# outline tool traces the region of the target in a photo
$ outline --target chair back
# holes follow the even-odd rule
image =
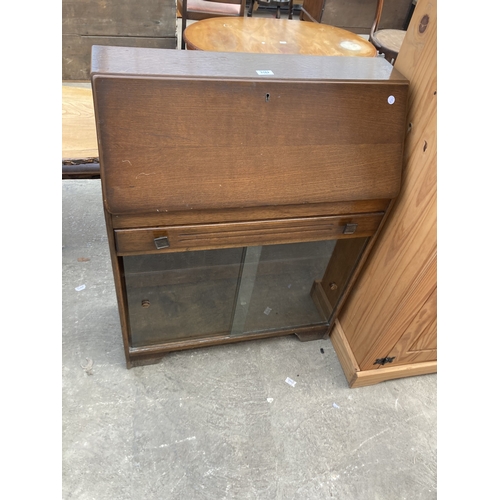
[[[178,0],[181,4],[182,25],[181,30],[181,48],[185,50],[185,44],[183,36],[187,20],[200,20],[215,17],[243,17],[245,12],[246,0]]]
[[[377,0],[375,15],[371,30],[370,28],[369,40],[375,47],[379,53],[383,54],[386,60],[393,64],[395,63],[405,36],[407,30],[393,29],[384,29],[378,30],[384,4],[384,0]]]
[[[370,32],[370,38],[372,38],[374,34],[377,30],[379,25],[382,13],[384,2],[384,0],[377,0],[376,10],[374,19]]]
[[[300,20],[321,23],[322,18],[324,13],[326,0],[304,0],[301,8]]]

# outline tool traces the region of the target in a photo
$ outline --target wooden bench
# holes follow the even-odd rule
[[[62,178],[100,178],[100,170],[93,100],[91,86],[71,86],[62,84]]]

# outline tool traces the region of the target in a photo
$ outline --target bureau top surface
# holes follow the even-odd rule
[[[130,47],[92,46],[91,75],[137,75],[155,77],[163,77],[235,79],[247,79],[266,80],[281,79],[292,80],[379,81],[396,84],[408,84],[407,80],[382,57],[368,58],[294,55],[290,54],[265,54],[193,51],[182,51],[171,49],[159,49]]]

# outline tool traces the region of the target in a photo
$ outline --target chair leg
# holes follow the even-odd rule
[[[395,64],[398,54],[397,52],[387,50],[383,52],[384,57],[387,61],[393,65]]]
[[[186,21],[185,16],[182,17],[181,28],[181,49],[184,50],[185,48],[185,42],[183,36],[186,26]]]

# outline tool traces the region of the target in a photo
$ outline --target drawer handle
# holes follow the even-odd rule
[[[154,242],[157,249],[160,250],[165,248],[169,248],[170,246],[169,242],[168,237],[159,237],[154,239]]]
[[[346,224],[346,225],[344,229],[343,234],[354,234],[357,228],[358,224]]]

